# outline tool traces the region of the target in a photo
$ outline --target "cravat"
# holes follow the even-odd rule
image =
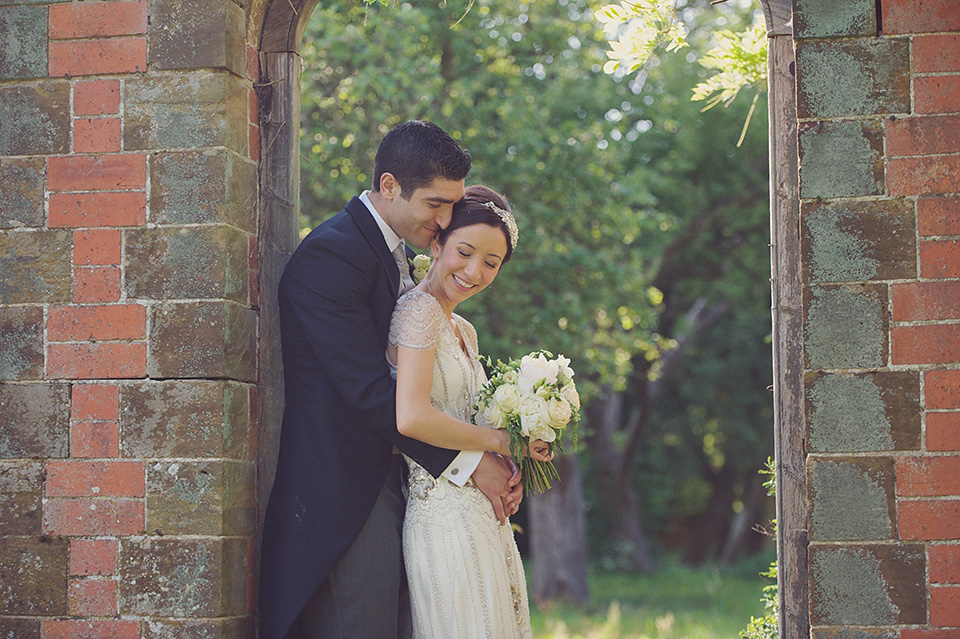
[[[413,287],[414,283],[410,274],[410,269],[405,250],[405,245],[402,241],[393,251],[393,255],[398,267],[400,275],[400,283],[399,294],[401,294],[406,290]]]

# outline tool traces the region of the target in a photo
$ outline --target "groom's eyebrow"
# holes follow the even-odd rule
[[[439,203],[452,204],[458,201],[453,199],[436,196],[432,196],[424,198],[428,201],[435,202]]]

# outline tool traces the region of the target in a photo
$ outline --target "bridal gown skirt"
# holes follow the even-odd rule
[[[408,496],[403,532],[403,549],[413,614],[414,639],[528,639],[532,637],[525,579],[519,554],[509,522],[501,526],[494,515],[490,503],[472,481],[460,488],[444,479],[435,480],[420,466],[409,461],[410,472]]]

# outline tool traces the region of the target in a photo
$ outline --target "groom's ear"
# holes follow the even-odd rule
[[[387,199],[394,199],[400,196],[401,190],[399,183],[393,174],[385,172],[381,175],[379,184],[381,195]]]

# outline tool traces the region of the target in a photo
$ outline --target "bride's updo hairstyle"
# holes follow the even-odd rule
[[[487,186],[477,184],[465,188],[463,198],[453,205],[451,221],[446,228],[439,230],[437,237],[438,243],[443,246],[452,232],[457,229],[480,223],[501,229],[505,236],[507,248],[502,264],[508,262],[515,247],[517,234],[516,225],[510,206],[505,197]]]

